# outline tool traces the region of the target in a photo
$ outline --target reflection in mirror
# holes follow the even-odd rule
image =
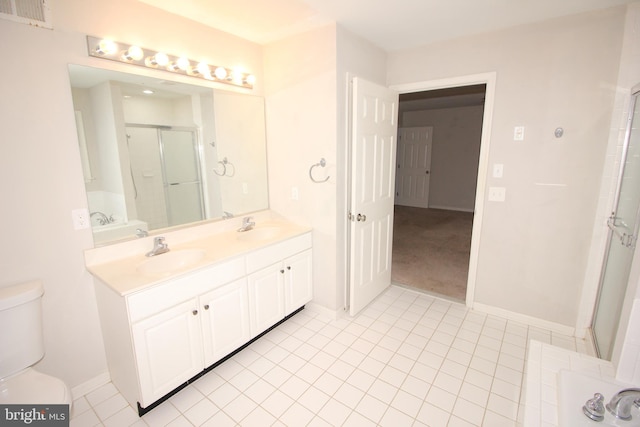
[[[226,218],[268,208],[264,100],[259,97],[215,90],[209,88],[82,66],[70,65],[69,70],[81,158],[95,243],[99,244],[143,235],[148,231],[188,224],[203,220]]]

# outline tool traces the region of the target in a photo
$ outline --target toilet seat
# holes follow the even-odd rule
[[[65,383],[59,379],[39,372],[32,368],[26,368],[26,369],[8,377],[0,379],[0,404],[71,404],[71,395]]]

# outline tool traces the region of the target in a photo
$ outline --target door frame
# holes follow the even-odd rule
[[[491,135],[497,73],[493,72],[484,73],[395,85],[389,87],[399,92],[400,94],[482,84],[486,85],[480,152],[478,166],[478,174],[476,186],[476,191],[469,264],[466,295],[465,302],[467,307],[473,308],[474,304],[481,231],[483,221],[485,197],[489,172],[490,137]]]

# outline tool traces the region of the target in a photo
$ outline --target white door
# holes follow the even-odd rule
[[[355,77],[352,82],[351,153],[350,240],[350,272],[349,297],[350,313],[352,317],[390,285],[393,226],[393,217],[398,101],[397,92]]]
[[[203,370],[204,366],[201,328],[199,316],[197,299],[195,298],[133,324],[132,331],[141,390],[140,403],[144,408]]]
[[[308,303],[312,298],[312,250],[310,249],[285,260],[285,283],[284,287],[285,297],[285,315],[288,315]]]
[[[397,155],[396,188],[395,204],[399,205],[424,208],[428,207],[432,143],[432,127],[399,128]]]
[[[250,340],[250,321],[247,285],[247,280],[243,278],[216,289],[200,297],[201,308],[203,315],[202,319],[205,366],[210,366],[243,345]]]
[[[281,263],[279,263],[258,271],[248,276],[249,305],[252,315],[250,319],[251,336],[254,337],[274,325],[285,317],[284,294],[285,268]]]

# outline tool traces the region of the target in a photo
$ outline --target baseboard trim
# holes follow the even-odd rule
[[[108,384],[111,380],[109,372],[105,372],[87,381],[76,386],[71,389],[72,399],[75,400],[86,395],[104,385]]]
[[[341,316],[345,316],[343,310],[333,310],[314,302],[308,302],[306,305],[306,310],[314,312],[328,317],[334,320],[338,320]]]
[[[507,310],[497,307],[475,302],[474,303],[472,308],[477,311],[492,315],[496,315],[504,318],[526,324],[530,326],[537,327],[561,334],[574,337],[576,332],[575,327],[564,325],[538,318]]]
[[[457,207],[447,206],[429,205],[430,210],[431,209],[436,209],[453,211],[466,212],[472,213],[474,212],[474,208],[469,208]]]

